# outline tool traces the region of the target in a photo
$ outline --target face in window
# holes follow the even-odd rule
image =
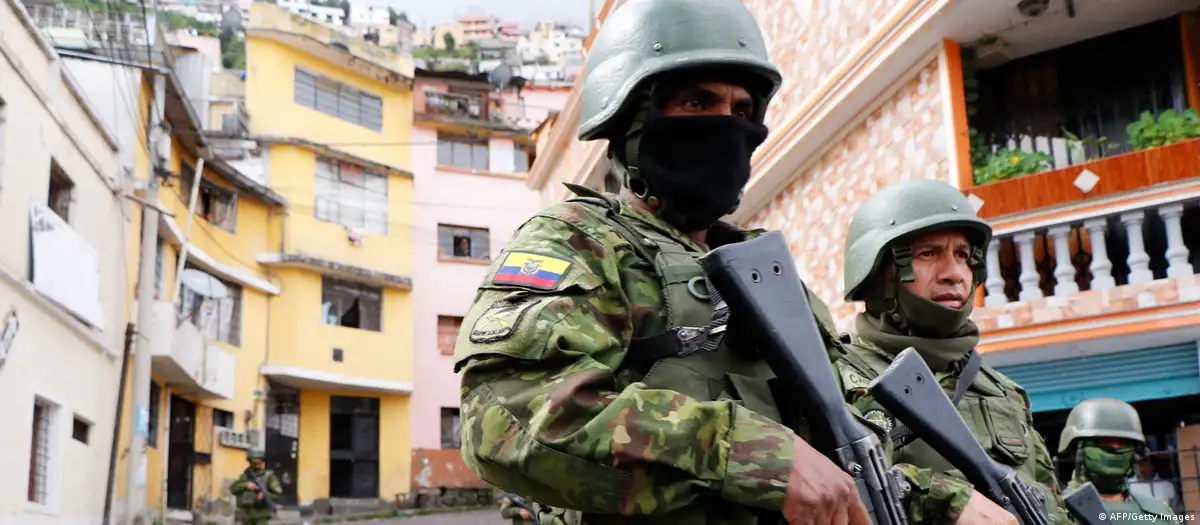
[[[455,244],[454,255],[457,257],[470,257],[470,239],[467,237],[455,237]]]

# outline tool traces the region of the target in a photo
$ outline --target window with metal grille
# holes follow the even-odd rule
[[[333,278],[324,276],[322,285],[322,321],[326,324],[381,332],[382,288]]]
[[[386,173],[367,169],[357,165],[326,158],[318,158],[316,162],[316,188],[315,218],[322,220],[360,229],[367,233],[386,235],[389,229],[388,177]]]
[[[478,139],[438,132],[438,153],[437,164],[441,166],[451,166],[468,169],[487,171],[490,165],[489,154],[489,145],[487,139]]]
[[[438,316],[438,346],[441,355],[453,355],[455,343],[463,321],[463,317],[449,316]]]
[[[294,85],[294,102],[299,105],[316,110],[336,118],[377,131],[382,131],[382,99],[377,96],[297,66],[295,70]]]
[[[69,222],[70,209],[74,187],[74,183],[71,180],[56,162],[52,160],[49,186],[48,203],[48,207],[63,219],[64,221]]]
[[[212,275],[188,263],[185,268],[204,272],[227,288],[228,294],[223,298],[206,298],[197,294],[185,286],[181,290],[176,307],[181,317],[189,319],[209,339],[217,340],[233,346],[240,346],[240,333],[242,286]]]
[[[440,258],[452,258],[486,260],[490,260],[489,232],[488,228],[477,228],[438,224],[438,250]]]
[[[461,428],[460,409],[457,407],[443,407],[441,410],[441,445],[443,449],[461,449]]]
[[[978,92],[977,112],[969,120],[990,146],[1000,148],[1013,147],[1026,151],[1039,151],[1054,156],[1054,168],[1060,168],[1090,160],[1131,151],[1126,129],[1144,110],[1156,115],[1166,109],[1184,110],[1187,106],[1180,26],[1177,16],[1110,34],[1022,58],[977,72]],[[1106,138],[1103,144],[1086,143],[1073,147],[1068,144],[1063,129],[1084,140]]]
[[[38,398],[34,403],[29,469],[28,476],[28,501],[44,505],[48,503],[50,467],[53,452],[52,448],[53,416],[57,407],[45,400]]]

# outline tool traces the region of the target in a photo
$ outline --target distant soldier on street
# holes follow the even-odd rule
[[[272,512],[266,500],[264,493],[274,500],[283,494],[283,486],[273,471],[265,469],[264,452],[255,448],[247,452],[248,466],[230,488],[231,493],[235,496],[237,504],[236,517],[237,523],[243,525],[266,525],[272,517]],[[256,483],[256,479],[261,481],[266,485],[261,487]]]
[[[1120,400],[1108,398],[1093,398],[1082,402],[1072,409],[1062,432],[1059,444],[1059,453],[1065,455],[1073,452],[1074,468],[1068,488],[1072,489],[1090,481],[1100,493],[1114,525],[1124,525],[1136,523],[1178,523],[1173,511],[1164,501],[1129,491],[1129,479],[1133,475],[1137,457],[1144,452],[1145,442],[1139,415],[1133,407]]]

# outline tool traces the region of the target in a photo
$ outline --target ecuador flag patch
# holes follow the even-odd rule
[[[556,288],[572,263],[566,260],[528,252],[510,252],[492,278],[492,284],[514,285],[543,290],[552,290]]]

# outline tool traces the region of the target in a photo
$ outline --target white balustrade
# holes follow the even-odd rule
[[[1086,231],[1090,242],[1080,241],[1076,249],[1090,251],[1090,290],[1104,290],[1116,287],[1116,280],[1112,274],[1113,264],[1109,258],[1106,234],[1111,219],[1116,219],[1123,226],[1128,244],[1127,264],[1129,271],[1124,282],[1131,285],[1151,282],[1156,279],[1150,267],[1152,256],[1146,252],[1144,233],[1147,210],[1153,210],[1164,221],[1166,246],[1163,255],[1167,262],[1166,278],[1172,278],[1196,274],[1186,242],[1200,242],[1200,236],[1185,239],[1182,223],[1182,217],[1186,203],[1197,198],[1193,195],[1185,197],[1175,196],[1148,203],[1140,203],[1116,207],[1099,216],[1085,212],[1075,215],[1010,229],[997,230],[986,252],[987,278],[984,284],[987,291],[983,306],[990,307],[1010,303],[1005,291],[1007,283],[1001,267],[1001,245],[1007,238],[1016,246],[1015,260],[1009,263],[1018,265],[1019,301],[1024,302],[1045,297],[1040,285],[1042,277],[1035,258],[1039,235],[1045,235],[1053,248],[1053,276],[1056,281],[1052,295],[1060,297],[1080,293],[1071,247],[1072,237],[1079,228]],[[1052,257],[1048,250],[1043,257]]]

